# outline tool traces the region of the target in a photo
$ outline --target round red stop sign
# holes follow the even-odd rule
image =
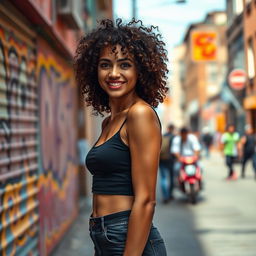
[[[230,73],[228,78],[230,87],[235,90],[241,90],[245,88],[245,87],[247,76],[245,71],[241,69],[236,69],[231,72]]]

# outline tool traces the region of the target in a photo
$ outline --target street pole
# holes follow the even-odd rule
[[[178,4],[184,4],[188,1],[184,0],[176,0],[175,3]]]
[[[137,17],[136,18],[137,15],[136,10],[137,12],[136,6],[137,8],[136,1],[137,0],[132,0],[132,17],[136,19]]]

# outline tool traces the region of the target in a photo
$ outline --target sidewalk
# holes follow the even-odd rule
[[[84,200],[80,202],[80,211],[79,215],[68,232],[66,234],[59,245],[55,249],[51,256],[93,256],[93,247],[89,234],[89,230],[88,221],[90,213],[90,207],[88,201],[89,200]]]

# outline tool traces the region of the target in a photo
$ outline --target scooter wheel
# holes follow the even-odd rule
[[[190,200],[192,204],[196,204],[197,202],[197,195],[195,194],[197,194],[195,190],[195,184],[190,184],[190,193],[189,197],[190,195]]]

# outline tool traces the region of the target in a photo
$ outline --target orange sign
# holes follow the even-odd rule
[[[220,113],[216,115],[216,131],[220,132],[224,132],[225,130],[226,123],[226,119],[224,113]]]
[[[192,59],[195,61],[215,61],[217,58],[217,33],[214,31],[199,31],[195,30],[197,31],[192,31],[191,38],[191,47]]]
[[[256,95],[249,95],[251,96],[247,96],[244,100],[244,108],[247,110],[252,109],[256,109]]]

